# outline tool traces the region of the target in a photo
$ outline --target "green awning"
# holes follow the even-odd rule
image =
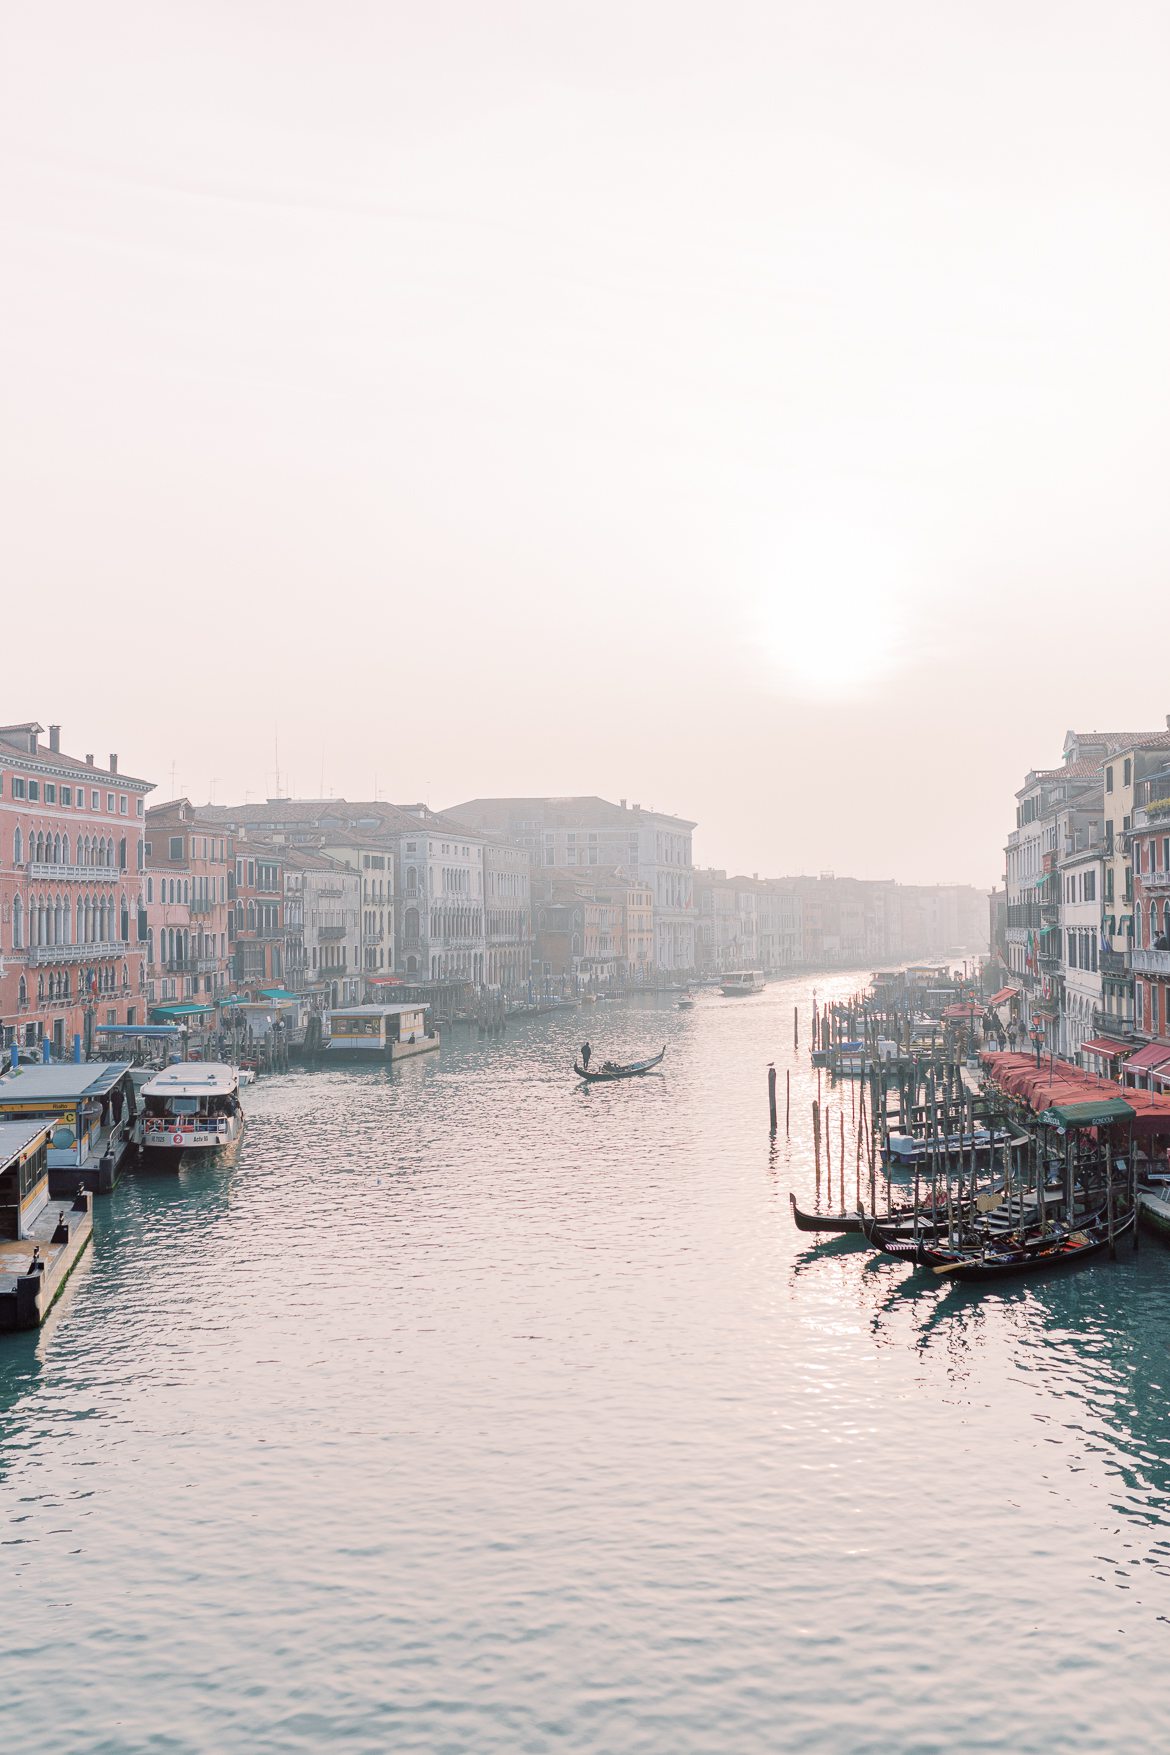
[[[1136,1113],[1130,1105],[1121,1099],[1104,1099],[1100,1101],[1079,1102],[1055,1105],[1041,1113],[1039,1117],[1040,1122],[1047,1125],[1078,1128],[1100,1126],[1133,1119]]]
[[[282,989],[266,989],[261,991],[261,997],[269,1000],[296,1003],[300,996]]]
[[[159,1005],[151,1008],[152,1014],[164,1020],[179,1017],[186,1017],[210,1013],[215,1009],[211,1006],[191,1002]]]

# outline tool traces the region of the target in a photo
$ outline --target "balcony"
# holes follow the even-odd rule
[[[116,866],[90,866],[29,860],[26,867],[29,878],[53,881],[98,881],[116,883],[125,874]]]
[[[1126,952],[1114,950],[1100,951],[1099,962],[1101,975],[1113,977],[1124,977],[1129,975],[1129,969]]]
[[[109,941],[98,943],[43,945],[30,947],[28,954],[30,965],[35,966],[70,964],[126,956],[131,948],[129,941]]]
[[[193,897],[188,905],[191,915],[210,915],[218,904],[214,898],[202,897]]]
[[[341,962],[327,963],[321,960],[314,974],[324,976],[347,976],[352,973],[357,973],[349,968],[348,964]]]
[[[1135,947],[1130,954],[1131,969],[1134,974],[1147,975],[1170,976],[1170,950],[1141,949]]]
[[[1160,868],[1155,871],[1142,874],[1140,881],[1146,893],[1152,895],[1170,892],[1170,869]]]
[[[319,942],[339,942],[345,939],[348,929],[343,925],[319,926],[317,935]]]

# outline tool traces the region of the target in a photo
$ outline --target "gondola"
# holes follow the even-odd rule
[[[665,1045],[658,1055],[642,1061],[623,1065],[606,1061],[596,1070],[587,1070],[578,1063],[574,1061],[574,1070],[578,1077],[590,1083],[611,1081],[639,1076],[656,1068],[663,1060],[665,1053]]]
[[[1037,1237],[1011,1247],[1006,1242],[994,1244],[987,1249],[938,1250],[926,1245],[920,1247],[919,1262],[939,1274],[966,1282],[984,1282],[1019,1274],[1034,1274],[1076,1265],[1103,1253],[1110,1245],[1109,1227],[1097,1217],[1099,1222],[1049,1238]],[[1136,1216],[1132,1211],[1115,1221],[1113,1228],[1113,1244],[1133,1231]]]
[[[855,1234],[869,1238],[868,1227],[877,1225],[881,1230],[895,1232],[898,1228],[913,1225],[914,1206],[900,1206],[877,1219],[857,1210],[850,1213],[824,1214],[815,1213],[799,1208],[794,1193],[790,1192],[790,1204],[796,1229],[806,1232],[821,1232],[833,1234]],[[921,1209],[919,1226],[929,1226],[929,1219],[924,1216],[930,1209]]]

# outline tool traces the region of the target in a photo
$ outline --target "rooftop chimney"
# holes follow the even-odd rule
[[[94,757],[92,752],[86,753],[85,760],[86,765],[92,767],[94,763]]]
[[[112,774],[116,774],[118,770],[118,757],[116,753],[111,753],[109,759],[109,770]]]
[[[60,726],[51,724],[49,728],[49,747],[51,752],[59,752],[60,748]]]
[[[29,753],[34,754],[38,753],[38,730],[34,727],[29,729],[28,738],[28,745]]]
[[[620,799],[620,808],[624,811],[627,807],[627,801],[624,797]],[[1168,716],[1168,725],[1170,725],[1170,716]]]

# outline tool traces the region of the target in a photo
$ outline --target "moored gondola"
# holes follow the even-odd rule
[[[588,1070],[578,1062],[574,1061],[574,1070],[578,1077],[590,1083],[611,1081],[639,1076],[656,1068],[663,1060],[665,1053],[665,1044],[658,1055],[639,1062],[622,1064],[606,1061],[597,1070]]]
[[[942,1249],[923,1244],[919,1251],[919,1262],[939,1275],[944,1275],[966,1282],[985,1282],[1015,1275],[1032,1275],[1077,1265],[1099,1255],[1133,1230],[1136,1215],[1131,1211],[1113,1223],[1111,1239],[1108,1222],[1101,1220],[1073,1231],[1062,1230],[1053,1235],[1022,1239],[1013,1244],[1007,1241],[961,1249]]]

